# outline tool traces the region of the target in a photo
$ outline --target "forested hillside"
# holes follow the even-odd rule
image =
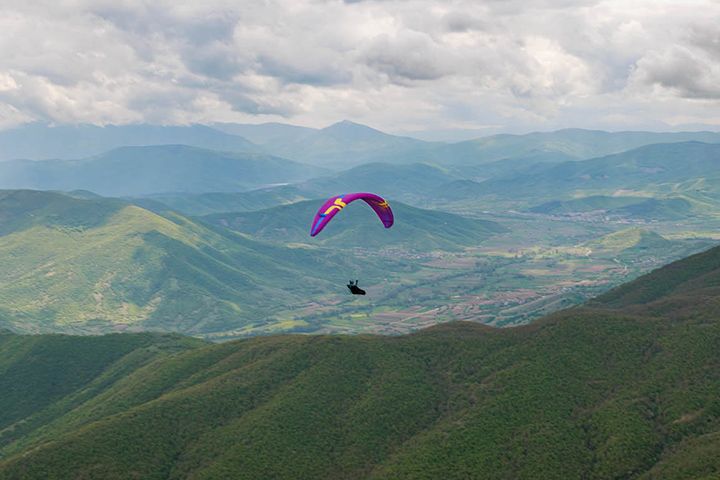
[[[145,366],[125,371],[124,377],[108,383],[102,391],[90,392],[54,417],[34,417],[32,408],[5,421],[0,478],[129,478],[468,478],[717,479],[720,444],[720,323],[712,311],[697,307],[683,316],[664,317],[657,309],[632,315],[616,309],[618,298],[639,290],[655,292],[654,304],[663,299],[695,306],[720,269],[720,247],[652,273],[599,299],[589,308],[569,309],[522,328],[496,329],[470,323],[452,323],[403,337],[271,336],[207,346],[158,357]],[[13,385],[20,380],[16,369],[34,356],[11,337],[2,344],[4,358],[11,347],[16,360],[3,366],[0,382]],[[75,363],[72,342],[106,342],[107,336],[93,339],[69,339],[67,362]],[[49,409],[68,404],[77,392],[61,392]],[[24,425],[23,414],[35,419],[20,437],[7,434]],[[680,296],[677,289],[695,282],[695,288]],[[667,279],[667,271],[682,279],[676,283]],[[47,379],[48,372],[40,370],[31,374]]]

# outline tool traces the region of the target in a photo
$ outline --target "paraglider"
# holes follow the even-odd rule
[[[354,281],[350,280],[347,286],[352,294],[355,295],[366,295],[366,294],[365,290],[359,288],[358,285],[358,280],[355,280],[354,284],[353,282]]]
[[[349,204],[356,200],[361,199],[365,201],[375,212],[385,227],[390,228],[394,222],[394,218],[393,213],[387,201],[377,195],[370,193],[349,193],[351,194],[340,195],[332,197],[325,202],[319,209],[314,218],[310,234],[313,237],[319,234],[332,219],[333,217]]]
[[[320,207],[313,220],[310,233],[313,238],[322,231],[332,219],[337,214],[349,204],[356,200],[360,199],[364,201],[373,209],[385,228],[391,228],[394,222],[394,215],[387,201],[380,196],[370,193],[364,193],[353,193],[335,196],[330,198]],[[347,286],[350,291],[353,295],[366,295],[365,290],[359,288],[357,279],[354,283],[352,279]]]

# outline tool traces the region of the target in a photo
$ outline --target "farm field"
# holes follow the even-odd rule
[[[339,278],[337,287],[327,294],[287,309],[279,308],[261,323],[208,336],[214,340],[285,331],[312,333],[342,333],[403,334],[440,323],[461,320],[475,321],[499,327],[526,324],[549,313],[576,305],[662,265],[710,247],[714,241],[712,231],[691,230],[702,226],[689,224],[633,222],[613,222],[512,213],[500,215],[482,215],[482,219],[495,221],[507,228],[507,232],[490,237],[479,246],[455,252],[441,251],[419,253],[394,249],[379,251],[355,248],[347,253],[360,265],[371,259],[381,265],[384,257],[413,264],[417,268],[406,273],[394,270],[378,282],[364,285],[368,293],[366,297],[350,297],[344,286],[345,279]]]

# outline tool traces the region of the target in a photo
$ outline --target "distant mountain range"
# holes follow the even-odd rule
[[[501,134],[455,143],[426,142],[406,137],[392,136],[366,126],[347,121],[343,121],[323,129],[314,129],[274,123],[257,125],[219,124],[214,126],[226,132],[246,137],[276,155],[309,163],[340,168],[369,162],[398,163],[431,162],[449,166],[470,166],[517,159],[523,165],[538,163],[557,163],[569,160],[582,160],[617,153],[651,144],[696,141],[708,143],[720,143],[720,132],[680,132],[666,133],[644,132],[610,132],[576,129],[567,129],[550,132],[538,132],[521,135]]]
[[[720,132],[685,132],[665,133],[643,132],[609,132],[575,129],[531,133],[523,135],[493,135],[474,140],[452,143],[430,142],[385,133],[367,126],[348,121],[342,121],[322,129],[316,129],[276,123],[255,125],[235,124],[194,125],[174,127],[170,126],[136,125],[99,127],[90,125],[58,126],[31,124],[0,132],[0,160],[61,158],[65,159],[91,157],[119,147],[180,144],[224,152],[263,153],[336,170],[346,169],[365,163],[434,163],[447,166],[478,166],[500,161],[515,160],[523,165],[571,160],[582,160],[617,153],[651,144],[696,141],[720,144]]]
[[[200,125],[184,126],[130,125],[117,126],[111,125],[103,127],[91,125],[55,126],[39,123],[33,123],[10,129],[0,131],[0,161],[20,159],[42,160],[53,158],[72,159],[94,156],[120,147],[133,146],[168,145],[180,144],[214,150],[232,152],[260,152],[259,148],[244,138],[224,133],[209,127]]]
[[[664,221],[686,219],[693,215],[691,202],[683,198],[664,198],[658,199],[638,196],[634,197],[620,196],[606,196],[598,195],[578,198],[570,200],[558,200],[550,201],[529,209],[533,213],[570,216],[593,213],[599,213],[612,218],[633,218],[649,220]]]
[[[364,163],[378,162],[405,163],[426,160],[425,152],[434,148],[435,144],[406,137],[401,137],[387,134],[367,126],[347,121],[343,121],[321,129],[311,129],[278,124],[252,125],[228,125],[220,126],[225,132],[234,132],[243,135],[260,145],[266,151],[275,155],[300,161],[305,163],[338,169],[348,168]]]
[[[486,196],[504,197],[521,202],[536,202],[540,199],[555,200],[565,200],[581,196],[606,195],[620,192],[626,196],[633,192],[638,195],[663,194],[704,190],[717,191],[720,184],[720,145],[697,142],[680,142],[680,143],[648,145],[624,152],[582,161],[572,161],[535,167],[532,171],[498,176],[481,183],[481,188]]]
[[[78,160],[51,160],[37,161],[21,160],[0,162],[0,188],[17,188],[70,191],[84,189],[106,196],[129,196],[168,192],[186,192],[193,193],[249,190],[270,184],[297,182],[322,173],[318,168],[271,156],[253,153],[224,153],[181,145],[162,145],[138,147],[121,147],[100,155]]]
[[[551,132],[539,132],[520,135],[501,134],[448,145],[439,148],[434,158],[444,164],[461,165],[471,165],[481,163],[489,163],[501,160],[520,159],[527,163],[556,163],[566,160],[583,160],[622,152],[653,144],[662,144],[694,141],[708,143],[720,143],[720,132],[681,132],[665,133],[643,132],[611,132],[577,129],[564,129]]]
[[[41,478],[118,478],[343,478],[546,479],[551,478],[716,479],[720,446],[719,308],[720,247],[666,266],[600,297],[586,307],[563,311],[525,327],[498,329],[467,323],[447,324],[402,337],[346,336],[271,336],[213,345],[173,336],[147,334],[88,337],[0,335],[0,479]]]

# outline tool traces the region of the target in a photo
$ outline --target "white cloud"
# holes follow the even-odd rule
[[[197,2],[123,0],[72,0],[21,2],[0,1],[0,127],[28,121],[112,123],[138,122],[177,123],[221,121],[284,121],[319,126],[347,118],[391,130],[499,125],[508,130],[542,129],[572,126],[603,128],[655,128],[687,118],[698,124],[718,125],[720,116],[720,3],[714,0],[485,0],[369,0],[365,1],[315,0],[212,0]]]

